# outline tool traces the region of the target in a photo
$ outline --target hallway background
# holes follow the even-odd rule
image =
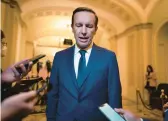
[[[153,66],[157,76],[158,83],[168,83],[168,12],[167,8],[168,4],[168,0],[2,0],[1,5],[1,28],[5,33],[8,46],[7,56],[5,58],[1,58],[1,65],[3,69],[14,63],[26,58],[30,58],[39,54],[45,54],[48,56],[40,61],[44,62],[47,60],[53,61],[55,53],[66,48],[72,46],[63,44],[64,39],[72,39],[73,43],[75,43],[71,28],[71,16],[74,9],[79,6],[87,6],[95,10],[98,15],[99,19],[98,31],[93,41],[98,45],[113,51],[116,53],[119,66],[121,83],[122,85],[122,95],[124,99],[136,102],[136,90],[139,89],[142,95],[144,100],[147,100],[147,91],[143,89],[146,83],[145,77],[146,67],[149,64]],[[28,76],[37,75],[36,67],[36,65]]]

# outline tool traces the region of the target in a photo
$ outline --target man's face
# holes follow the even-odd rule
[[[79,48],[84,49],[88,47],[89,47],[89,46],[92,42],[92,40],[97,30],[97,26],[95,26],[95,16],[94,14],[90,12],[82,11],[83,12],[79,12],[75,13],[74,17],[74,21],[72,27],[72,31],[73,29],[74,36],[76,40],[76,43]]]
[[[5,57],[7,52],[7,43],[5,41],[1,40],[1,57]]]

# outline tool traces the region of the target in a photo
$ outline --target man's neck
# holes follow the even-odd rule
[[[86,51],[90,49],[90,47],[91,49],[93,45],[93,41],[87,48],[82,49],[82,50],[86,50]],[[79,49],[81,49],[77,44],[76,44]]]

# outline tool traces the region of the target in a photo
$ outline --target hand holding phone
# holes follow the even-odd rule
[[[120,108],[115,108],[114,110],[118,113],[122,115],[126,121],[141,121],[144,119],[141,119],[141,118],[137,116],[133,113],[127,110]]]
[[[103,105],[99,107],[99,110],[111,121],[126,121],[121,115],[114,111],[114,109],[110,107],[106,102],[104,105],[103,103]]]
[[[23,63],[25,68],[27,69],[25,70],[27,70],[29,66],[29,62],[32,62],[33,64],[33,65],[38,62],[38,60],[46,56],[47,55],[41,54],[39,55],[34,57],[30,59]],[[20,73],[20,76],[22,74],[22,70],[20,66],[18,65],[19,66],[15,66],[16,70]]]
[[[13,65],[12,65],[6,69],[1,73],[1,82],[4,83],[12,83],[16,81],[20,81],[22,77],[26,75],[31,69],[32,65],[32,62],[30,62],[27,60],[23,60],[19,62],[18,62]],[[28,69],[27,69],[24,67],[24,63],[29,63]],[[21,73],[18,72],[16,68],[16,67],[20,68],[21,72]]]

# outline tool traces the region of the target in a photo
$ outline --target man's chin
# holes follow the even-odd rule
[[[77,44],[80,49],[85,49],[90,45],[87,44]]]

